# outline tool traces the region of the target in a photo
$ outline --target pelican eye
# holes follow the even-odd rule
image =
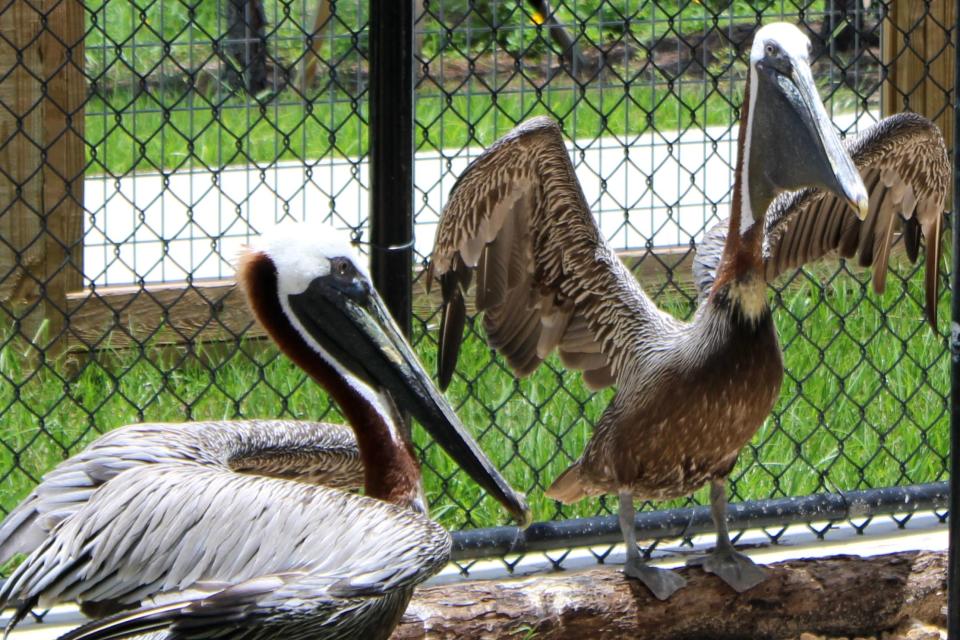
[[[341,278],[348,279],[353,277],[357,273],[352,263],[346,258],[335,258],[331,260],[331,272]]]
[[[765,46],[765,54],[768,56],[774,56],[778,54],[778,49],[775,45],[771,43],[767,43]]]

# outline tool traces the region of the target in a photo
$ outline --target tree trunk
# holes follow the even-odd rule
[[[768,639],[794,638],[805,632],[838,636],[868,636],[897,626],[909,618],[942,625],[946,601],[946,553],[935,552],[908,552],[867,558],[845,556],[787,562],[769,566],[770,579],[746,593],[738,594],[720,581],[698,569],[679,569],[689,583],[666,602],[656,601],[642,585],[625,579],[615,566],[584,571],[544,575],[500,581],[476,581],[418,589],[393,639],[426,638],[434,640],[461,638],[535,638],[539,640],[602,640],[641,637],[647,640],[691,638],[745,638]]]

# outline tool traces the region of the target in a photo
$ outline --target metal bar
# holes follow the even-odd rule
[[[821,493],[800,498],[782,498],[729,504],[727,515],[731,530],[765,527],[779,527],[790,524],[859,518],[944,508],[950,500],[948,482],[933,483],[838,493]],[[621,543],[620,526],[615,515],[602,517],[538,522],[523,531],[516,527],[496,527],[453,532],[453,560],[478,560],[482,558],[501,558],[506,554]],[[672,538],[709,532],[714,529],[708,505],[636,514],[638,538]]]
[[[412,310],[413,173],[414,157],[413,56],[414,0],[370,0],[370,95],[369,99],[370,179],[371,216],[370,229],[371,267],[373,281],[405,335],[410,335]]]
[[[948,481],[928,484],[823,494],[794,498],[770,499],[729,504],[728,519],[731,530],[767,527],[779,527],[790,524],[865,518],[888,514],[902,514],[944,508],[950,500]],[[500,557],[510,554],[604,544],[615,544],[622,541],[617,516],[597,517],[535,523],[523,532],[516,527],[498,527],[454,532],[452,559],[461,560]],[[678,537],[708,532],[714,529],[708,506],[641,513],[636,516],[637,536],[642,539]]]
[[[729,504],[728,519],[731,530],[780,526],[791,523],[840,520],[942,508],[947,505],[949,490],[947,481],[929,484],[811,495],[803,497],[761,500]],[[535,523],[523,532],[517,527],[501,527],[453,532],[453,559],[480,559],[533,551],[541,551],[622,542],[617,516],[597,517]],[[714,531],[709,506],[640,513],[635,517],[639,538],[668,538],[699,534]]]
[[[960,640],[960,551],[960,521],[956,516],[960,511],[960,297],[957,290],[960,285],[960,215],[956,212],[960,201],[960,44],[957,40],[960,35],[960,11],[957,12],[954,28],[954,65],[953,102],[954,123],[953,134],[953,199],[951,209],[953,248],[951,280],[951,325],[950,340],[951,362],[951,419],[950,480],[948,582],[948,639]]]

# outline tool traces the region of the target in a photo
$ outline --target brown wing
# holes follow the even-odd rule
[[[605,243],[584,199],[557,123],[542,117],[522,123],[469,165],[455,185],[440,220],[428,275],[428,288],[434,277],[440,281],[443,303],[439,345],[438,378],[445,389],[455,368],[466,318],[465,296],[476,271],[476,310],[484,312],[484,324],[489,344],[500,352],[518,375],[528,375],[556,348],[565,366],[582,370],[586,384],[595,389],[612,384],[631,352],[615,345],[639,345],[664,322],[674,321],[657,310],[634,278]]]
[[[884,290],[890,250],[898,237],[903,239],[908,257],[915,262],[922,239],[926,239],[926,265],[925,269],[926,313],[929,322],[935,329],[941,236],[944,206],[950,181],[950,165],[941,133],[929,120],[912,113],[902,113],[884,119],[852,139],[846,146],[859,170],[870,195],[869,215],[862,223],[842,199],[831,193],[813,189],[779,196],[767,212],[765,258],[767,279],[772,280],[781,274],[835,252],[845,258],[857,257],[860,266],[873,266],[873,283],[876,293]]]

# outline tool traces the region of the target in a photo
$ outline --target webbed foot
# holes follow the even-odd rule
[[[656,598],[662,601],[668,599],[676,591],[686,585],[686,580],[673,571],[649,566],[638,558],[632,558],[627,560],[623,570],[626,576],[640,581],[647,587]]]
[[[705,572],[716,575],[738,592],[742,593],[758,585],[768,577],[767,571],[758,565],[747,556],[736,551],[731,547],[718,547],[712,552],[703,556],[690,559],[687,563],[688,566],[701,566]]]

